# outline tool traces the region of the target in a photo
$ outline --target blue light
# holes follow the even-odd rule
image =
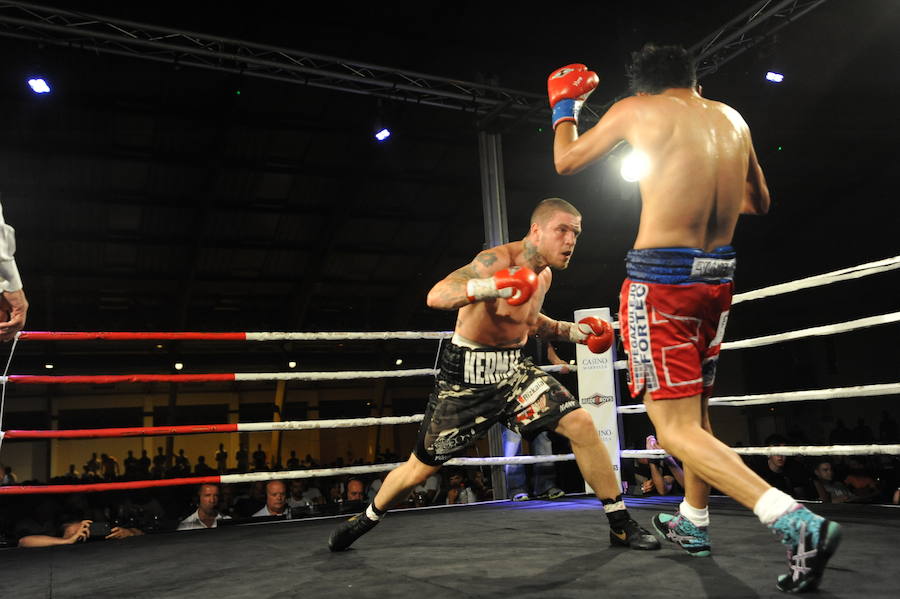
[[[784,75],[776,72],[768,71],[765,78],[769,81],[777,83],[781,83],[784,79]]]
[[[44,94],[49,93],[51,89],[44,79],[40,78],[36,78],[32,79],[28,79],[28,83],[32,90],[37,94]]]
[[[375,133],[375,138],[380,142],[384,141],[390,137],[391,133],[386,127]]]

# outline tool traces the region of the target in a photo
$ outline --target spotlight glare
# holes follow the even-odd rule
[[[44,365],[45,369],[52,369],[54,368],[54,364],[50,363],[48,363]]]
[[[624,180],[630,182],[635,182],[640,180],[649,172],[650,166],[650,161],[646,154],[637,150],[633,150],[629,155],[622,159],[620,173]]]
[[[380,142],[384,141],[390,137],[391,133],[387,128],[383,128],[375,133],[375,138]]]
[[[184,366],[182,362],[177,362],[174,364],[174,368],[179,371],[183,369]]]
[[[289,361],[288,363],[288,367],[291,368],[295,368],[297,364],[296,361]]]
[[[28,83],[34,93],[39,94],[44,94],[48,93],[52,90],[43,78],[39,78],[28,79]]]
[[[397,359],[395,362],[396,365],[402,365],[403,361],[402,359]]]
[[[777,83],[781,83],[784,79],[784,75],[780,73],[770,71],[766,74],[765,78],[769,81]]]

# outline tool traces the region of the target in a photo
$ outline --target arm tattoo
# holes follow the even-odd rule
[[[497,256],[492,252],[482,252],[477,258],[480,263],[489,269],[497,260]]]

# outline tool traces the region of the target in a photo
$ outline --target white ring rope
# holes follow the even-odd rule
[[[870,385],[825,389],[738,396],[728,396],[709,399],[709,405],[736,406],[758,405],[789,402],[875,396],[891,395],[900,393],[900,383]],[[647,412],[645,406],[641,404],[619,406],[617,410],[619,414],[634,414]]]
[[[900,255],[892,258],[860,265],[806,278],[767,287],[735,295],[732,300],[732,305],[745,301],[754,300],[804,289],[862,277],[900,268]]]
[[[306,421],[265,422],[261,423],[244,423],[238,424],[238,432],[252,432],[286,430],[301,430],[347,428],[369,426],[406,424],[422,422],[425,414],[417,414],[412,416],[394,417],[379,417]]]
[[[293,380],[308,381],[331,380],[345,380],[383,378],[396,378],[422,376],[435,376],[441,371],[437,369],[409,369],[407,370],[372,371],[315,372],[262,373],[234,373],[235,381],[262,381],[281,380],[288,381]],[[576,367],[568,365],[546,365],[538,368],[548,372],[558,372],[565,366],[574,371]]]
[[[234,381],[309,381],[332,380],[347,380],[381,378],[393,378],[436,375],[439,371],[432,369],[410,369],[406,370],[372,371],[315,372],[258,373],[234,373]]]
[[[722,350],[741,349],[769,345],[785,341],[817,336],[825,336],[885,324],[894,323],[900,321],[900,312],[893,313],[870,317],[840,323],[809,328],[805,329],[730,342],[724,342],[720,345]]]
[[[731,448],[741,455],[783,455],[787,456],[808,455],[816,456],[837,455],[900,455],[900,443],[889,445],[847,445],[825,446],[787,446],[740,448]],[[339,476],[350,474],[363,474],[388,471],[400,467],[404,463],[386,463],[382,464],[319,469],[245,473],[221,475],[221,483],[231,483],[265,481],[276,479],[288,479]],[[520,465],[571,461],[575,459],[574,454],[560,454],[562,455],[498,457],[454,458],[445,462],[443,466],[494,466],[511,464]],[[661,458],[670,455],[661,450],[625,450],[620,453],[621,458]]]

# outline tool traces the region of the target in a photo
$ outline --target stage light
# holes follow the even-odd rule
[[[179,370],[178,371],[182,370],[184,366],[183,363],[179,362],[176,362],[174,365],[175,370]]]
[[[45,369],[52,369],[54,368],[54,364],[50,363],[48,363],[44,365]]]
[[[635,150],[622,159],[620,173],[624,180],[630,182],[634,182],[638,181],[648,173],[650,168],[650,161],[645,153]]]
[[[34,78],[28,80],[28,84],[35,94],[44,94],[49,93],[51,89],[48,84],[44,79],[40,78]]]
[[[295,368],[297,364],[295,361],[289,361],[288,363],[288,367],[291,368]]]
[[[390,130],[386,128],[382,128],[375,133],[375,139],[380,142],[383,142],[388,139],[391,135]]]
[[[784,79],[784,75],[776,72],[768,71],[765,77],[768,81],[777,83],[781,83]]]
[[[403,364],[403,360],[401,359],[397,359],[395,362],[396,365],[399,366]]]

